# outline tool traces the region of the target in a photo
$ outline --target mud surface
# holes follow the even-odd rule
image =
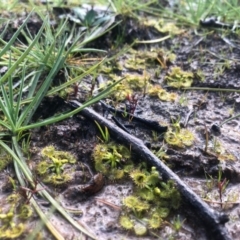
[[[148,76],[147,85],[136,86],[132,88],[132,95],[137,99],[135,109],[131,108],[133,100],[126,97],[118,101],[114,95],[104,100],[104,103],[119,110],[132,112],[136,116],[144,119],[156,121],[162,125],[174,129],[178,123],[179,129],[187,129],[194,135],[193,143],[183,147],[168,144],[163,132],[158,132],[152,127],[136,120],[116,115],[99,103],[92,107],[112,122],[112,115],[116,117],[118,122],[125,127],[128,132],[142,140],[153,151],[190,187],[213,208],[228,215],[229,219],[226,226],[232,239],[238,239],[240,232],[240,212],[239,208],[240,198],[239,193],[240,183],[239,145],[240,139],[238,118],[220,126],[226,119],[240,113],[240,94],[235,92],[191,90],[176,88],[167,85],[166,78],[174,67],[178,66],[183,70],[193,73],[192,87],[221,88],[239,89],[240,48],[229,45],[219,31],[212,31],[205,35],[205,31],[199,27],[197,36],[195,31],[186,29],[180,34],[157,44],[145,45],[136,45],[121,56],[115,62],[116,68],[110,71],[116,77],[123,77],[129,75]],[[122,205],[122,200],[133,192],[133,184],[129,177],[118,181],[111,180],[107,176],[101,175],[94,169],[93,150],[97,144],[101,142],[101,136],[95,123],[79,114],[60,123],[33,130],[31,134],[31,163],[33,171],[40,160],[41,149],[52,144],[59,151],[67,151],[74,155],[77,160],[73,169],[69,165],[66,171],[71,171],[72,179],[61,186],[45,184],[52,194],[67,209],[81,210],[73,217],[95,235],[99,240],[108,239],[139,239],[130,231],[125,230],[118,224]],[[207,230],[201,224],[197,218],[184,202],[181,208],[174,211],[159,230],[149,231],[146,236],[141,236],[141,239],[199,239],[203,240],[208,239]],[[132,19],[125,19],[118,28],[125,30],[125,40],[122,45],[131,43],[134,38],[148,40],[155,36],[160,38],[165,35],[150,28],[142,28]],[[34,119],[39,119],[71,109],[63,99],[51,97],[45,99]],[[56,214],[50,219],[67,239],[79,239],[79,234]],[[152,86],[159,85],[169,93],[176,93],[174,101],[164,101],[155,96],[149,96],[148,89]],[[149,59],[146,54],[161,51],[170,52],[176,54],[176,60],[159,61],[160,55],[154,59]],[[177,214],[184,222],[180,231],[175,231],[172,226],[173,220]],[[119,29],[115,29],[109,35],[101,37],[107,42],[105,49],[110,45]],[[100,69],[98,76],[102,82],[112,81],[112,76]],[[1,200],[8,194],[4,180],[6,174],[1,174],[2,184]],[[86,93],[79,88],[77,95],[71,98],[82,102]],[[228,183],[220,198],[218,183],[225,180]],[[238,45],[238,33],[231,33],[226,38]],[[136,59],[145,59],[144,68]],[[93,44],[95,48],[101,48],[98,41]],[[86,77],[85,83],[88,87],[90,80]],[[10,38],[11,30],[6,36],[6,40]],[[139,163],[139,159],[133,158],[135,164]],[[135,59],[130,67],[129,61]],[[41,206],[49,211],[48,206]],[[129,31],[123,27],[125,23]],[[7,169],[11,173],[12,167]],[[116,136],[111,136],[112,141]]]

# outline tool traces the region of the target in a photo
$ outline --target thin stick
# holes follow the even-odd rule
[[[96,201],[103,203],[115,209],[116,210],[120,211],[123,209],[121,207],[114,204],[103,199],[96,197],[95,196]]]
[[[155,166],[162,176],[164,180],[170,179],[174,181],[177,187],[183,198],[183,200],[187,202],[191,210],[194,211],[197,217],[202,220],[202,222],[208,230],[208,233],[215,237],[213,239],[224,240],[229,240],[231,239],[224,225],[228,220],[227,216],[209,207],[210,206],[206,203],[194,192],[170,169],[144,145],[143,141],[127,133],[123,130],[118,127],[114,124],[103,117],[90,108],[84,108],[81,112],[82,115],[86,117],[96,121],[101,125],[106,126],[113,135],[116,136],[116,140],[122,141],[125,144],[130,146],[133,151],[143,159],[153,166]],[[81,103],[72,100],[69,104],[75,108],[81,106]]]

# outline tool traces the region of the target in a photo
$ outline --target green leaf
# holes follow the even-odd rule
[[[9,76],[11,76],[21,62],[25,60],[25,59],[40,37],[45,26],[45,24],[44,22],[38,33],[31,44],[29,46],[23,54],[22,54],[5,74],[0,80],[0,84],[3,84]],[[11,40],[9,41],[13,43],[11,38]],[[2,52],[0,55],[1,56]]]

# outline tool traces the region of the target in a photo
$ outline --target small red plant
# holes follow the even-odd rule
[[[44,190],[44,188],[38,189],[38,184],[40,183],[36,180],[34,180],[34,186],[31,188],[20,186],[18,190],[18,191],[22,197],[26,200],[25,203],[25,204],[29,204],[30,201],[33,196],[40,191]]]
[[[128,94],[126,97],[126,99],[129,103],[128,108],[130,113],[133,114],[134,114],[135,111],[137,106],[138,100],[139,100],[137,95],[136,94],[130,95],[132,94]]]
[[[77,98],[79,87],[79,86],[76,82],[73,86],[73,90],[74,90],[73,94],[72,94],[74,98]]]
[[[221,209],[222,207],[222,202],[223,204],[222,199],[222,195],[228,183],[227,179],[225,177],[223,181],[218,181],[218,188],[219,196],[221,204]]]

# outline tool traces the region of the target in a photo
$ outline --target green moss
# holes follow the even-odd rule
[[[147,202],[142,201],[138,198],[134,196],[131,196],[131,195],[123,199],[123,204],[128,208],[134,211],[135,212],[141,212],[149,209],[150,206],[149,205]]]
[[[147,186],[147,175],[145,173],[138,169],[135,170],[134,170],[130,173],[130,177],[131,177],[133,181],[138,187],[143,188]]]
[[[1,148],[0,151],[0,160],[1,158],[0,163],[0,171],[1,171],[9,165],[12,161],[12,157],[8,154]]]
[[[152,190],[153,189],[146,188],[142,188],[140,189],[136,192],[136,196],[137,195],[143,199],[149,201],[150,201],[154,200],[155,196]]]
[[[119,222],[121,226],[122,227],[127,230],[133,229],[134,225],[133,226],[133,221],[127,216],[126,215],[122,215],[121,217],[120,215]]]
[[[173,67],[169,73],[165,76],[165,80],[169,86],[177,88],[190,87],[193,81],[193,73],[189,72],[187,72],[183,71],[180,67]]]
[[[154,210],[154,211],[158,216],[162,218],[166,218],[169,214],[170,213],[170,209],[166,207],[159,207]],[[179,199],[180,198],[177,199],[180,203]]]
[[[133,192],[132,195],[125,197],[122,201],[123,206],[121,216],[119,219],[119,223],[124,229],[133,231],[136,235],[141,236],[147,234],[148,229],[156,229],[161,227],[163,221],[169,214],[171,210],[179,207],[181,200],[180,195],[172,181],[163,182],[156,167],[152,167],[149,171],[147,165],[143,162],[134,167],[131,161],[131,155],[128,149],[121,145],[114,144],[112,141],[108,143],[96,145],[93,155],[96,170],[102,172],[111,180],[120,179],[126,172],[130,177],[134,184]],[[134,219],[138,219],[146,224],[138,224]]]
[[[72,180],[72,176],[69,174],[64,174],[58,175],[54,173],[53,173],[51,174],[50,174],[44,177],[43,181],[44,183],[48,183],[53,185],[56,186],[60,186],[64,185],[70,181]]]
[[[154,19],[149,18],[147,19],[143,19],[145,20],[141,23],[145,26],[149,26],[153,27],[158,31],[162,33],[169,33],[173,35],[178,34],[184,33],[182,32],[185,31],[181,29],[176,26],[177,25],[171,22],[165,22],[165,20],[163,19]]]
[[[42,160],[44,161],[39,162],[39,164],[37,166],[36,170],[39,175],[42,175],[46,174],[49,168],[49,162]]]
[[[14,239],[20,237],[23,233],[25,229],[25,228],[24,224],[21,223],[17,225],[13,224],[10,226],[6,226],[6,225],[1,228],[0,229],[0,238],[3,239],[3,238],[10,239]]]
[[[170,145],[175,147],[182,148],[191,146],[193,143],[195,138],[193,134],[190,130],[186,129],[177,129],[177,131],[175,132],[172,131],[172,129],[168,129],[170,130],[166,132],[164,136],[165,141]]]
[[[10,194],[7,198],[7,202],[13,204],[15,204],[20,201],[21,197],[19,193],[14,193]]]
[[[22,219],[27,219],[31,217],[33,213],[33,211],[30,205],[26,204],[25,204],[20,207],[18,217]]]
[[[124,169],[125,164],[127,164],[128,168],[130,169],[132,165],[131,161],[130,160],[130,155],[131,157],[129,150],[125,147],[121,145],[117,145],[112,142],[109,143],[96,145],[95,150],[94,148],[93,156],[95,164],[95,169],[100,172],[101,172],[106,175],[111,179],[120,179],[125,176],[126,169]]]
[[[155,229],[160,228],[162,224],[163,221],[161,216],[158,216],[160,215],[156,212],[152,214],[148,221],[148,224],[150,228]]]
[[[43,148],[41,152],[42,158],[40,162],[36,165],[35,169],[38,175],[42,176],[42,181],[45,183],[49,183],[53,185],[58,186],[62,185],[68,182],[72,179],[72,175],[64,173],[64,168],[69,165],[76,163],[76,159],[75,158],[71,153],[63,151],[58,151],[54,148],[55,147],[51,145],[44,148]]]
[[[147,222],[147,227],[141,223],[137,228],[135,223],[134,226],[134,230],[135,234],[141,236],[147,233],[148,228],[151,229],[156,229],[161,227],[164,218],[168,217],[171,209],[176,209],[180,206],[181,198],[179,193],[175,187],[174,182],[172,181],[163,182],[160,177],[156,167],[152,167],[150,171],[147,171],[145,165],[141,164],[141,170],[140,166],[129,174],[135,184],[133,195],[131,195],[123,199],[123,206],[124,204],[123,212],[124,216],[131,218],[132,215],[139,220]],[[144,228],[141,230],[139,229]]]
[[[151,85],[149,86],[147,91],[149,95],[154,97],[157,96],[160,100],[165,101],[169,101],[174,102],[176,99],[177,98],[177,94],[175,93],[170,93],[168,92],[159,85]]]
[[[134,226],[134,231],[137,236],[143,236],[147,234],[147,227],[142,224],[138,223],[137,222]]]

